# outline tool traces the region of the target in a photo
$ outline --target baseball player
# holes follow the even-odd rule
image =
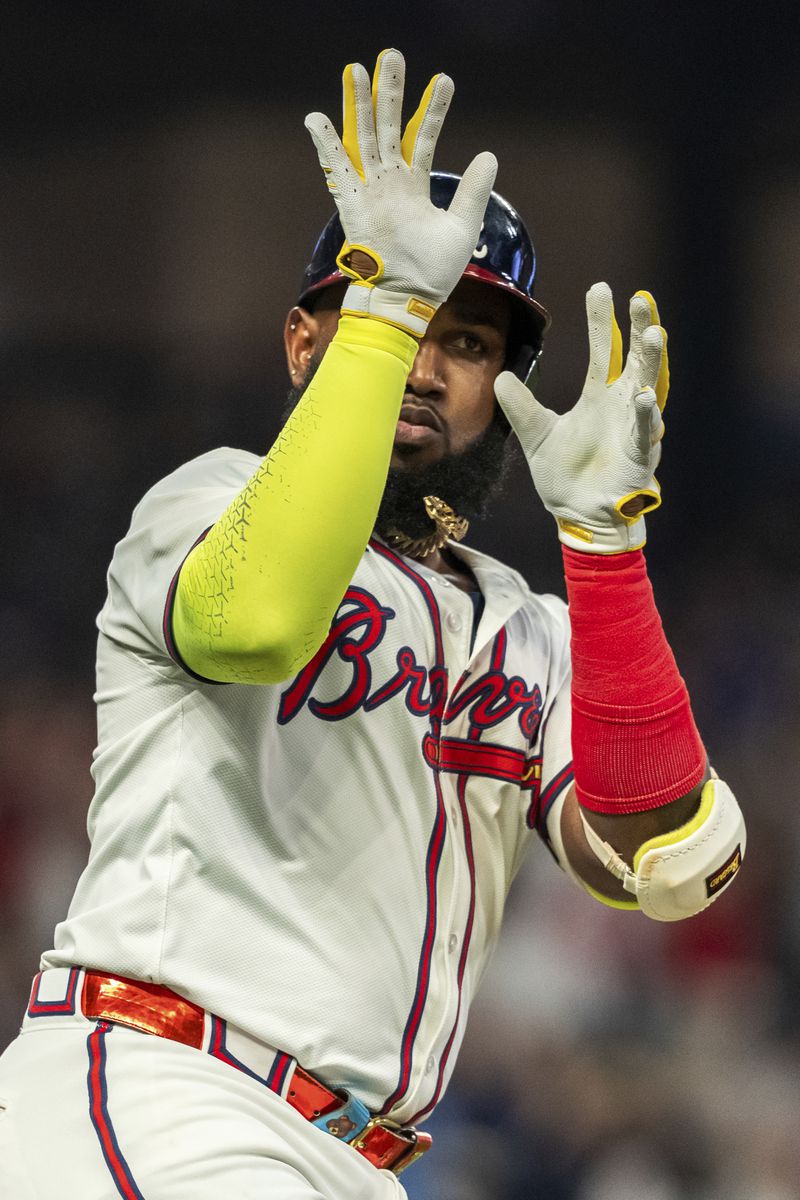
[[[474,993],[499,932],[506,894],[535,832],[544,838],[563,869],[599,901],[674,921],[700,911],[731,883],[746,847],[741,813],[729,788],[713,775],[653,602],[642,551],[645,513],[660,503],[655,477],[668,381],[665,338],[650,294],[633,297],[627,357],[605,283],[588,291],[589,369],[580,399],[564,417],[540,406],[524,383],[539,352],[548,315],[533,296],[534,252],[520,217],[492,190],[497,162],[479,153],[460,178],[431,173],[433,152],[454,88],[445,74],[432,79],[413,118],[401,129],[404,61],[397,51],[383,52],[371,81],[359,64],[345,69],[343,136],[318,112],[306,120],[338,212],[321,238],[284,331],[293,394],[285,426],[266,457],[220,448],[182,466],[143,497],[109,567],[107,600],[98,620],[96,793],[89,812],[90,860],[32,986],[21,1034],[0,1059],[0,1194],[13,1200],[266,1198],[285,1200],[378,1200],[405,1195],[397,1177],[431,1145],[422,1125],[448,1087]],[[461,542],[500,470],[509,424],[522,444],[536,489],[561,538],[569,604],[531,591],[518,573]]]

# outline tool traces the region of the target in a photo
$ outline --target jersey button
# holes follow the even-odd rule
[[[436,1060],[432,1054],[427,1060],[425,1067],[425,1074],[430,1074],[434,1069],[436,1064]]]
[[[448,949],[450,953],[454,952],[458,945],[459,940],[457,934],[452,933],[448,940]]]
[[[452,611],[446,615],[445,622],[449,630],[454,633],[460,632],[463,626],[463,623],[461,618],[456,612]]]

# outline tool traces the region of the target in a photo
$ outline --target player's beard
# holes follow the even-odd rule
[[[390,468],[375,525],[376,532],[400,531],[412,539],[431,534],[433,527],[423,502],[425,496],[436,496],[452,508],[457,515],[472,520],[486,517],[493,498],[500,493],[511,459],[511,454],[507,436],[508,427],[497,409],[487,429],[458,453],[448,454],[430,465],[414,468],[407,460],[402,469]]]
[[[509,425],[497,405],[492,420],[486,430],[471,441],[463,451],[445,455],[435,463],[415,469],[410,463],[401,469],[390,468],[375,524],[375,531],[382,534],[397,529],[413,539],[432,533],[433,525],[424,508],[423,498],[430,495],[440,498],[460,516],[473,520],[485,517],[494,498],[500,494],[514,456],[515,441],[508,437]],[[303,383],[290,388],[282,418],[284,424],[313,378],[321,359],[312,358]]]

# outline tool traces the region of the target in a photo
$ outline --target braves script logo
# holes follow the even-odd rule
[[[417,716],[438,718],[446,725],[468,709],[470,723],[475,732],[488,729],[516,713],[521,732],[530,740],[535,736],[541,718],[542,700],[539,686],[529,690],[524,680],[517,676],[509,677],[500,670],[493,670],[477,678],[462,690],[457,689],[445,711],[448,683],[447,670],[442,666],[428,667],[419,663],[412,647],[402,646],[396,654],[396,669],[388,680],[376,683],[373,678],[373,653],[382,642],[389,622],[397,615],[363,588],[350,587],[337,613],[327,639],[313,658],[281,695],[278,724],[288,724],[305,706],[319,719],[333,721],[344,719],[359,710],[371,712],[402,693],[407,710]],[[342,692],[336,697],[323,701],[313,694],[322,673],[335,654],[351,667],[351,675]]]

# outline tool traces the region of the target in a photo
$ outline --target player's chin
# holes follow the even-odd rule
[[[411,446],[395,442],[390,461],[390,467],[395,470],[405,470],[410,471],[419,470],[433,466],[442,460],[445,456],[444,446],[435,447],[431,446]]]
[[[447,453],[447,444],[445,434],[428,426],[409,426],[399,421],[393,445],[391,466],[400,469],[404,468],[417,469],[433,465],[441,460]]]

